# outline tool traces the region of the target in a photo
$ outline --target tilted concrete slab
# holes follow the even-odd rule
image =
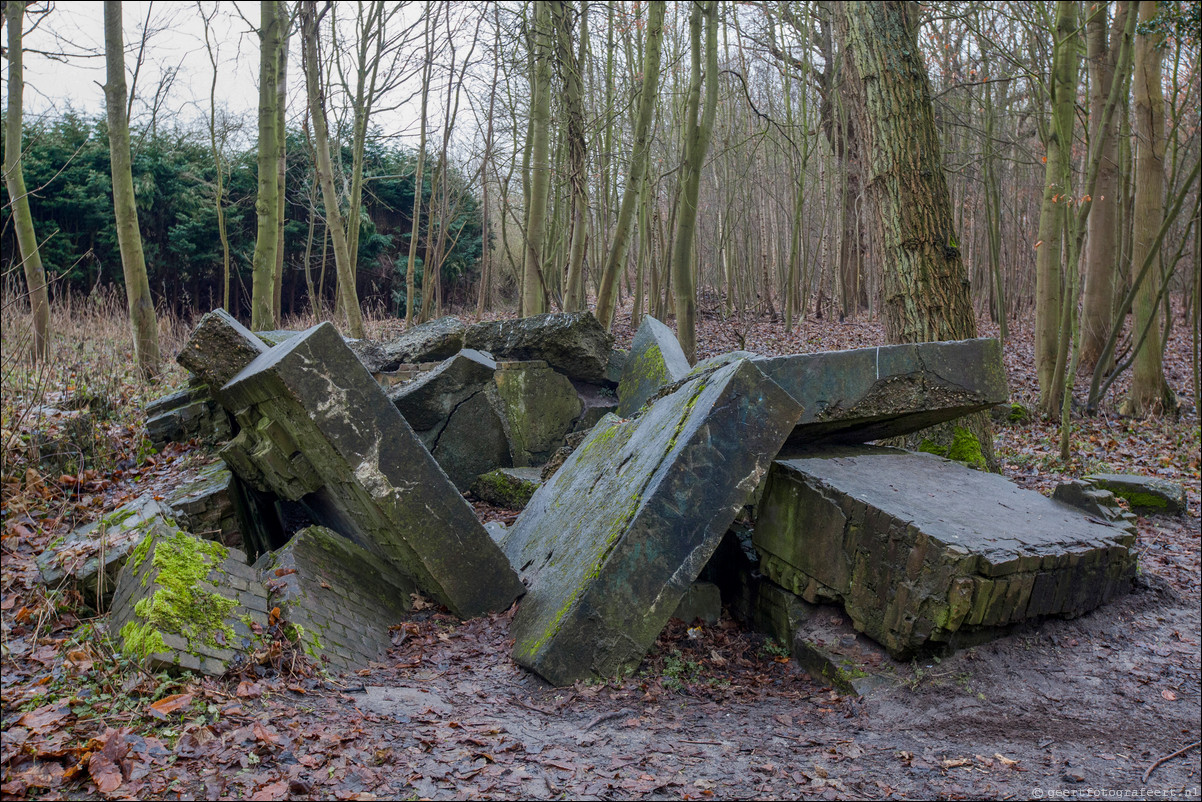
[[[320,522],[413,576],[419,587],[462,618],[507,608],[523,591],[520,582],[473,512],[385,394],[331,325],[326,323],[310,329],[261,355],[222,389],[243,429],[221,454],[241,478],[292,500],[303,498]]]
[[[626,422],[608,415],[536,493],[502,541],[503,549],[530,588],[511,624],[515,660],[554,683],[562,686],[592,675],[605,676],[636,666],[679,604],[801,414],[798,404],[745,359],[685,385]]]
[[[761,571],[776,583],[810,601],[840,601],[859,629],[883,645],[896,657],[905,659],[926,645],[950,641],[960,633],[1051,615],[1070,617],[1085,613],[1129,588],[1136,569],[1133,534],[1030,490],[1021,489],[999,475],[976,471],[936,456],[868,446],[831,447],[774,463],[757,514],[753,543],[762,555]]]
[[[228,407],[221,393],[221,388],[252,361],[268,350],[268,346],[224,310],[218,309],[204,315],[177,356],[177,362],[197,376],[199,380],[208,385],[214,398]]]
[[[1007,399],[1008,394],[999,341],[983,338],[972,340],[884,346],[843,351],[757,358],[756,365],[804,407],[803,417],[788,440],[790,446],[816,442],[854,443],[901,435],[988,408]]]
[[[612,338],[590,312],[562,314],[547,313],[520,319],[482,322],[468,328],[463,339],[464,347],[485,351],[498,360],[542,360],[569,378],[590,382],[602,382],[606,379],[611,356]]]

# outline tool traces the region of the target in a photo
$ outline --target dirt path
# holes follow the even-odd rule
[[[637,675],[617,682],[554,689],[508,660],[507,616],[460,623],[428,613],[399,631],[387,665],[343,679],[341,688],[316,678],[245,683],[241,692],[253,697],[227,701],[215,723],[193,729],[179,740],[173,765],[147,774],[145,791],[177,789],[203,797],[478,798],[586,799],[820,798],[1009,798],[1048,797],[1199,798],[1199,749],[1167,761],[1142,781],[1153,762],[1199,740],[1199,610],[1197,593],[1183,594],[1154,573],[1141,578],[1132,594],[1079,619],[1023,626],[993,642],[930,661],[885,665],[886,685],[862,700],[838,695],[765,648],[764,640],[727,622],[690,633],[673,625]],[[1159,520],[1141,527],[1149,535],[1184,524]]]

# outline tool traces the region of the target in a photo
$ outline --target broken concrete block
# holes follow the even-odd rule
[[[265,627],[268,622],[267,593],[241,552],[192,536],[173,526],[158,526],[139,542],[120,576],[112,606],[111,631],[121,637],[123,651],[146,662],[151,669],[191,670],[214,676],[223,674],[258,641],[252,626]]]
[[[490,385],[497,367],[492,359],[474,349],[465,349],[441,362],[435,369],[418,374],[414,379],[391,390],[387,395],[415,431],[441,430],[458,406]]]
[[[990,407],[1006,399],[1008,394],[999,341],[985,338],[953,342],[936,342],[762,358],[756,360],[757,366],[805,407],[803,417],[789,440],[790,446],[816,442],[863,442],[905,434]]]
[[[1068,504],[1124,529],[1132,535],[1137,535],[1135,516],[1119,507],[1115,496],[1111,491],[1096,487],[1081,480],[1073,480],[1060,484],[1054,489],[1052,499]]]
[[[188,532],[205,539],[218,541],[223,545],[257,555],[269,549],[271,543],[279,539],[280,522],[272,519],[275,513],[274,509],[265,509],[248,495],[238,480],[223,463],[218,462],[202,468],[195,479],[180,485],[162,501],[176,522]]]
[[[652,316],[644,316],[636,334],[618,386],[619,403],[615,412],[620,417],[626,418],[631,416],[662,387],[684,378],[689,372],[691,367],[673,331]]]
[[[228,408],[222,395],[221,388],[248,364],[267,350],[267,345],[226,312],[218,309],[204,315],[177,356],[177,362],[195,375],[199,381],[207,384],[213,397]]]
[[[232,433],[228,414],[211,396],[207,386],[199,383],[156,400],[146,406],[147,426],[147,436],[157,448],[171,442],[184,442],[196,438],[210,444],[221,442],[229,438]]]
[[[565,436],[571,432],[582,411],[582,403],[571,381],[540,360],[517,362],[499,362],[494,378],[505,418],[513,465],[520,467],[543,464],[564,442]]]
[[[490,385],[458,406],[436,438],[430,443],[431,453],[458,490],[462,492],[468,490],[480,475],[512,464],[511,447],[507,433],[507,424],[496,388]]]
[[[612,339],[590,312],[563,314],[542,314],[520,319],[485,322],[472,326],[465,332],[463,346],[488,352],[496,360],[542,360],[571,379],[599,383],[605,381],[611,353]]]
[[[256,359],[222,389],[243,429],[221,454],[240,476],[290,499],[304,499],[318,521],[412,576],[421,589],[463,618],[507,608],[524,589],[468,505],[367,370],[355,358],[331,324],[324,323],[298,335]]]
[[[608,676],[637,664],[675,610],[800,415],[798,404],[749,362],[741,361],[682,388],[645,409],[639,417],[626,421],[607,415],[536,494],[503,539],[503,549],[530,588],[511,625],[515,660],[555,684],[564,685],[591,675]]]
[[[1137,566],[1132,534],[1031,491],[1023,490],[998,475],[976,471],[932,455],[861,446],[829,448],[774,462],[756,520],[754,542],[763,557],[760,570],[773,581],[810,602],[840,601],[859,629],[880,643],[897,658],[905,659],[929,644],[945,643],[975,629],[994,628],[1045,615],[1076,616],[1129,589]]]
[[[171,510],[148,495],[143,495],[49,545],[36,559],[42,583],[53,589],[66,585],[79,591],[85,603],[99,611],[109,609],[120,572],[130,554],[148,533],[176,529]]]
[[[501,468],[479,476],[471,487],[471,491],[476,498],[494,505],[516,510],[524,509],[534,493],[542,483],[541,469],[533,467],[518,467],[516,468]]]
[[[382,344],[382,351],[385,358],[381,365],[373,371],[395,371],[402,364],[445,360],[459,351],[464,345],[464,334],[467,328],[465,324],[456,318],[447,316],[409,328],[397,338]]]
[[[307,653],[339,670],[360,669],[381,658],[391,643],[389,627],[399,623],[412,606],[410,594],[418,590],[412,579],[340,535],[324,527],[312,526],[297,532],[285,546],[260,558],[254,566],[269,592],[270,605],[279,607],[283,618],[296,628],[292,634]]]
[[[1097,488],[1107,490],[1127,501],[1133,510],[1140,512],[1148,512],[1172,514],[1183,514],[1187,507],[1186,493],[1183,485],[1158,478],[1132,474],[1093,474],[1085,477],[1083,481]]]

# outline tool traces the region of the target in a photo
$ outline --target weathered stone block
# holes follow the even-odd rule
[[[313,327],[258,358],[223,388],[243,429],[222,453],[233,469],[293,500],[309,494],[305,502],[322,523],[413,576],[420,588],[464,618],[508,607],[522,591],[521,584],[468,505],[378,385],[328,323]]]
[[[432,445],[431,453],[459,491],[467,491],[480,475],[512,464],[511,449],[506,430],[506,422],[499,397],[495,387],[490,386],[468,399],[457,408]]]
[[[536,493],[503,540],[503,548],[530,588],[511,626],[515,660],[556,684],[569,684],[588,675],[607,676],[638,663],[701,570],[801,413],[796,403],[748,361],[742,361],[682,387],[644,410],[638,418],[623,422],[613,415],[602,420],[555,474]]]
[[[228,408],[222,395],[221,388],[249,363],[267,350],[267,345],[226,312],[219,309],[205,314],[177,356],[177,362],[190,371],[202,382],[208,385],[213,397]]]
[[[620,417],[629,417],[639,410],[661,387],[684,378],[690,372],[690,364],[671,329],[651,316],[645,316],[637,331],[618,386],[619,402],[615,413]]]
[[[1137,511],[1173,514],[1183,514],[1187,508],[1185,488],[1180,484],[1157,478],[1131,474],[1094,474],[1084,477],[1084,481],[1097,488],[1110,491],[1115,495],[1128,501],[1132,509]]]
[[[397,338],[382,345],[382,349],[385,359],[376,370],[381,371],[394,371],[402,364],[444,360],[454,355],[464,346],[464,334],[467,328],[465,324],[456,318],[447,316],[409,328]]]
[[[176,529],[171,510],[148,495],[144,495],[76,530],[60,541],[52,543],[37,559],[41,582],[51,588],[67,585],[79,590],[85,604],[104,610],[110,607],[119,574],[130,554],[148,533]]]
[[[859,629],[880,643],[901,660],[927,645],[951,641],[961,631],[1002,626],[1045,615],[1076,616],[1129,589],[1136,567],[1132,534],[1035,493],[1020,489],[998,475],[983,473],[931,455],[862,446],[825,449],[774,463],[758,513],[753,541],[763,556],[761,571],[776,583],[811,602],[840,601]]]
[[[281,549],[261,557],[255,566],[268,590],[271,605],[280,607],[283,618],[298,629],[294,634],[308,653],[318,659],[324,658],[333,667],[340,670],[354,670],[380,659],[390,644],[389,627],[400,622],[412,605],[410,595],[418,589],[412,579],[340,535],[324,527],[314,526],[300,531]]]
[[[1132,535],[1137,535],[1137,530],[1134,515],[1121,509],[1114,494],[1110,491],[1092,485],[1081,480],[1073,480],[1060,484],[1054,489],[1052,499],[1068,504],[1122,528]]]
[[[211,396],[206,386],[201,383],[189,387],[158,399],[147,405],[147,436],[157,448],[171,442],[183,442],[197,438],[211,444],[223,441],[232,434],[228,414]]]
[[[266,593],[242,553],[190,535],[172,526],[154,528],[137,546],[120,576],[111,612],[111,631],[120,635],[124,651],[147,662],[152,669],[189,669],[212,675],[224,674],[240,654],[252,648],[258,638],[251,628],[267,626],[268,611]],[[237,579],[242,591],[230,584]]]
[[[448,358],[431,371],[420,373],[413,380],[390,391],[388,396],[414,431],[441,430],[458,406],[490,385],[496,370],[496,362],[473,348],[464,350]]]
[[[804,407],[803,417],[788,441],[791,446],[815,442],[863,442],[905,434],[990,407],[1006,399],[1008,394],[999,341],[985,339],[886,346],[841,351],[758,358],[756,365]]]
[[[480,500],[509,509],[520,510],[525,507],[534,493],[542,483],[540,468],[528,467],[502,468],[479,476],[471,487],[472,493]]]
[[[542,360],[571,379],[602,383],[606,378],[612,347],[612,338],[589,312],[564,314],[542,314],[521,319],[484,322],[470,327],[464,334],[463,346],[484,351],[499,360]]]
[[[571,432],[582,411],[582,403],[571,381],[540,360],[521,362],[501,362],[494,378],[505,419],[513,466],[523,467],[545,463],[554,452],[563,445],[565,436]]]

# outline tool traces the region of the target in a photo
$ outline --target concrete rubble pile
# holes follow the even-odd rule
[[[737,351],[690,366],[669,328],[645,317],[629,353],[619,350],[590,313],[468,325],[449,317],[412,328],[390,342],[347,341],[326,323],[302,332],[251,333],[223,311],[204,316],[178,359],[193,374],[189,389],[151,406],[152,429],[159,440],[197,438],[219,445],[220,461],[161,501],[139,500],[47,550],[39,566],[48,585],[72,584],[99,609],[109,609],[126,648],[156,664],[219,674],[250,650],[266,624],[282,617],[302,648],[335,670],[354,670],[381,658],[419,593],[464,618],[515,609],[513,659],[557,686],[635,669],[670,618],[715,620],[722,608],[776,636],[811,670],[852,691],[864,684],[847,673],[861,652],[876,650],[898,659],[995,636],[1017,621],[1083,614],[1128,589],[1136,572],[1132,521],[1113,501],[1119,478],[1101,477],[1061,486],[1054,500],[936,455],[866,445],[995,407],[1008,397],[998,342],[986,339],[768,357]],[[521,512],[510,526],[480,523],[464,494]],[[84,547],[100,534],[107,547],[97,555]]]

